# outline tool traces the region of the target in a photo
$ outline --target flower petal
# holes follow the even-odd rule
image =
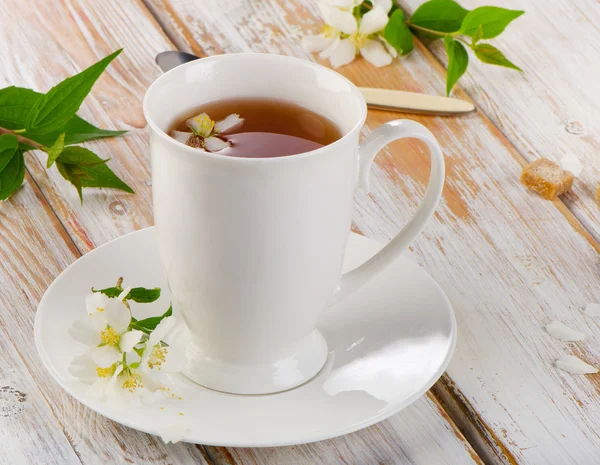
[[[112,298],[106,308],[104,313],[106,314],[106,323],[114,329],[119,335],[125,332],[128,328],[131,322],[131,315],[130,311],[120,299]]]
[[[328,4],[330,6],[339,8],[347,10],[351,10],[356,6],[362,2],[362,0],[326,0],[324,3]]]
[[[205,149],[210,152],[216,152],[226,148],[230,146],[229,142],[224,140],[217,137],[209,137],[204,139]]]
[[[380,8],[374,8],[363,16],[359,28],[359,33],[362,35],[367,35],[375,33],[380,31],[385,28],[387,24],[389,19],[386,12]]]
[[[144,334],[142,331],[136,330],[132,330],[125,333],[121,336],[119,345],[121,350],[126,353],[131,352],[135,345],[139,343],[141,339]]]
[[[171,132],[171,136],[176,140],[181,143],[186,144],[188,140],[193,133],[189,132],[186,132],[174,130]]]
[[[100,331],[105,326],[104,319],[98,311],[96,314],[90,315],[86,319],[74,321],[68,331],[69,335],[76,341],[91,347],[94,347],[101,343]]]
[[[155,428],[156,432],[166,444],[170,443],[176,443],[182,440],[189,430],[189,427],[185,424],[169,424],[161,426],[157,429]]]
[[[147,343],[147,347],[151,348],[157,344],[164,339],[168,332],[176,325],[177,321],[175,317],[171,316],[161,319],[161,321],[150,335]]]
[[[107,368],[114,364],[122,358],[122,354],[115,346],[105,345],[100,347],[96,347],[92,349],[90,353],[91,357],[96,365],[101,368]]]
[[[379,39],[383,44],[388,53],[393,57],[391,58],[395,58],[399,55],[396,49],[388,43],[382,35],[381,35],[377,37],[379,38]]]
[[[387,14],[390,10],[392,6],[392,0],[371,0],[374,7],[374,8],[381,9]]]
[[[330,61],[333,67],[336,68],[347,64],[353,61],[356,55],[356,48],[353,42],[349,39],[342,39],[338,45],[329,56]]]
[[[86,296],[85,303],[86,301],[86,308],[88,315],[93,314],[97,312],[104,312],[106,306],[109,299],[107,296],[99,292],[92,292]]]
[[[336,37],[326,37],[323,33],[318,35],[314,35],[308,36],[303,37],[301,44],[304,50],[308,52],[320,52],[324,50],[332,44]]]
[[[357,21],[351,12],[327,5],[321,2],[319,6],[326,22],[327,23],[344,33],[352,35],[357,31]]]
[[[229,115],[224,119],[215,123],[215,131],[220,134],[237,129],[243,124],[244,120],[239,114],[234,113]]]
[[[122,302],[123,302],[131,290],[132,288],[132,286],[130,286],[126,288],[116,297]]]
[[[213,130],[215,123],[205,112],[187,120],[186,125],[196,134],[206,138],[210,136]]]
[[[391,55],[386,51],[383,45],[379,41],[375,40],[368,40],[364,46],[360,50],[361,55],[368,61],[374,65],[378,67],[389,65],[391,63],[392,59]]]
[[[575,356],[569,355],[563,355],[555,362],[555,366],[560,369],[567,372],[574,374],[594,374],[599,372],[598,368],[592,366]]]
[[[82,382],[88,384],[92,384],[98,379],[98,375],[96,370],[96,366],[93,360],[89,354],[84,354],[74,358],[71,363],[68,370],[71,375],[77,378]]]
[[[329,58],[339,45],[341,41],[340,37],[335,37],[329,46],[320,53],[319,56],[324,59]]]

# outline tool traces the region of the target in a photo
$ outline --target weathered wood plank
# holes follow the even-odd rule
[[[44,291],[57,274],[80,255],[44,199],[33,180],[28,175],[25,185],[8,201],[0,204],[0,342],[0,422],[3,426],[0,430],[0,452],[0,462],[24,464],[37,463],[70,463],[97,464],[101,462],[112,463],[161,464],[170,461],[177,463],[203,463],[201,450],[194,446],[182,444],[165,446],[160,439],[120,426],[89,410],[68,396],[50,377],[39,360],[33,340],[33,324],[36,306]],[[1,412],[3,408],[17,412],[20,407],[13,402],[20,399],[19,392],[25,392],[28,400],[22,413],[3,418]]]
[[[484,464],[449,419],[445,420],[445,413],[432,395],[419,400],[402,412],[380,423],[361,431],[328,441],[292,447],[247,449],[208,448],[209,456],[217,464],[239,464],[284,465],[290,464],[325,465],[336,463],[342,463],[368,465],[387,464],[434,464],[438,465],[473,464]]]
[[[110,166],[139,192],[134,196],[106,191],[89,192],[85,194],[85,204],[81,206],[75,192],[54,170],[45,171],[43,154],[28,155],[29,169],[43,193],[77,246],[67,241],[48,241],[40,251],[42,241],[38,238],[22,238],[36,242],[30,253],[39,255],[54,265],[43,273],[37,268],[28,279],[31,297],[26,319],[22,324],[23,331],[15,335],[15,344],[21,344],[31,332],[33,309],[47,284],[81,252],[85,252],[110,239],[147,225],[151,223],[150,188],[147,137],[141,112],[141,98],[146,87],[159,73],[152,63],[155,53],[173,47],[162,34],[145,8],[134,1],[117,4],[99,1],[82,4],[66,1],[49,5],[42,1],[19,5],[14,2],[6,6],[2,22],[8,27],[0,29],[0,37],[7,45],[19,43],[22,55],[14,56],[8,47],[0,52],[0,56],[7,65],[0,72],[0,85],[13,83],[45,90],[62,78],[85,67],[113,49],[125,46],[126,50],[98,83],[80,113],[100,125],[130,129],[131,133],[122,139],[89,144],[101,155],[113,157]],[[83,463],[97,463],[98,459],[91,447],[96,440],[105,443],[106,461],[119,463],[127,459],[140,463],[168,462],[185,463],[202,460],[199,448],[181,445],[165,447],[155,438],[120,427],[94,414],[69,399],[48,379],[32,351],[24,355],[25,362],[44,392],[52,393],[50,402]],[[425,418],[410,420],[428,422],[447,432],[438,440],[451,444],[470,460],[472,451],[460,436],[455,435],[442,413],[432,407],[431,401],[423,401],[431,406],[422,412]],[[12,248],[6,251],[6,276],[18,269],[23,258]],[[40,63],[48,56],[54,57],[48,67],[53,72],[40,74]],[[405,444],[406,450],[396,451],[397,456],[411,455],[414,444]],[[17,297],[7,293],[5,297],[9,306],[15,307]],[[7,325],[15,324],[16,312],[4,316]],[[34,31],[27,38],[17,35],[23,30]],[[55,218],[54,230],[64,233]],[[132,24],[123,18],[137,18]],[[47,221],[35,215],[37,223]],[[28,220],[17,216],[16,222]],[[16,223],[9,230],[22,227]],[[71,247],[65,254],[65,243]],[[41,207],[28,207],[29,212]],[[63,256],[55,256],[62,250]]]
[[[524,160],[520,153],[482,112],[459,118],[412,117],[432,129],[445,150],[448,166],[448,180],[443,205],[434,221],[413,247],[420,264],[436,278],[450,296],[458,315],[460,337],[456,356],[448,371],[455,395],[446,397],[459,411],[468,405],[479,424],[470,429],[480,436],[479,450],[490,463],[557,464],[594,463],[600,448],[600,425],[596,414],[599,404],[594,377],[573,377],[557,371],[551,364],[562,353],[581,353],[591,362],[600,363],[600,348],[591,343],[564,344],[550,338],[542,326],[552,319],[559,319],[597,335],[598,327],[583,319],[580,310],[587,302],[599,300],[600,278],[597,273],[598,245],[561,202],[548,203],[525,191],[517,180]],[[236,1],[146,0],[176,45],[189,49],[201,47],[206,53],[242,51],[281,53],[316,59],[302,52],[298,42],[303,30],[317,30],[321,22],[314,19],[315,2],[258,1],[250,3]],[[429,164],[419,143],[397,142],[380,155],[373,176],[373,190],[369,196],[357,195],[356,225],[364,234],[387,241],[412,212],[422,192]],[[416,52],[392,67],[377,69],[361,61],[339,70],[358,85],[387,87],[442,95],[444,91],[443,67],[424,47],[419,45]],[[370,129],[397,115],[371,111],[367,124]],[[522,95],[503,82],[502,91],[509,97]],[[535,116],[526,105],[521,110],[521,118],[530,118],[535,125]],[[488,104],[510,106],[508,101],[494,102]],[[457,96],[468,98],[459,88]],[[535,102],[533,95],[523,103]]]
[[[595,122],[600,119],[600,86],[595,84],[595,78],[600,72],[600,28],[600,12],[596,1],[563,2],[559,0],[550,0],[542,2],[524,2],[517,0],[504,0],[496,4],[502,7],[525,10],[526,14],[518,19],[499,37],[490,41],[525,71],[522,73],[482,64],[473,56],[467,74],[459,84],[529,162],[543,156],[558,162],[567,152],[576,155],[584,166],[584,171],[576,182],[572,193],[564,196],[563,201],[592,235],[600,241],[600,209],[593,195],[600,182],[600,166],[597,155],[600,151],[600,130]],[[461,4],[469,9],[495,3],[482,0],[461,0]],[[434,42],[431,49],[441,62],[446,62],[443,44]],[[422,0],[400,0],[400,4],[411,12],[421,4]]]

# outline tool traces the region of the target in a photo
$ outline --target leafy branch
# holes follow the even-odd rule
[[[99,129],[75,114],[94,84],[110,63],[123,50],[120,49],[78,74],[64,80],[44,94],[29,89],[12,86],[0,90],[0,200],[4,200],[11,196],[22,184],[25,172],[24,152],[37,149],[48,153],[47,169],[55,163],[60,174],[76,188],[82,202],[82,189],[88,187],[113,188],[133,193],[132,189],[115,175],[107,165],[108,159],[104,160],[88,149],[75,145],[93,139],[117,136],[126,132]]]
[[[449,95],[453,87],[466,70],[470,59],[466,48],[471,49],[479,60],[486,63],[522,71],[519,67],[506,58],[502,52],[490,44],[481,40],[494,38],[501,34],[512,21],[522,15],[524,11],[507,9],[491,6],[479,7],[469,11],[453,0],[429,0],[418,8],[411,17],[405,17],[405,13],[396,6],[392,7],[389,21],[383,32],[384,38],[401,56],[410,53],[414,48],[413,33],[429,39],[442,39],[448,56],[448,65],[446,81],[446,94]],[[358,7],[366,10],[372,8],[372,2],[367,0]]]

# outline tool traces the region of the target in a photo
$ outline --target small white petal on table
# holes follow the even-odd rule
[[[553,321],[545,327],[548,333],[554,337],[563,341],[580,341],[585,339],[585,334],[581,332],[575,330],[569,327],[563,323],[558,321]]]
[[[365,46],[360,49],[360,52],[363,57],[372,64],[378,67],[389,65],[391,63],[392,59],[391,55],[386,51],[382,43],[376,40],[368,40],[365,45]]]
[[[585,315],[589,317],[600,317],[600,304],[596,303],[591,303],[586,305],[585,311]]]
[[[176,443],[182,440],[189,430],[188,426],[184,424],[169,424],[165,426],[161,426],[157,432],[160,436],[163,441],[167,444],[170,442],[172,443]]]
[[[598,369],[588,364],[577,357],[570,355],[564,355],[559,358],[555,363],[556,367],[564,371],[568,372],[572,374],[593,374],[598,373]]]
[[[374,8],[365,14],[362,19],[361,23],[359,27],[359,33],[365,35],[369,35],[375,33],[384,29],[387,24],[389,19],[387,15],[387,12],[380,8]]]

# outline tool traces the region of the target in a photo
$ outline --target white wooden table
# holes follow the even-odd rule
[[[429,127],[442,144],[447,158],[448,176],[442,205],[434,220],[412,247],[419,264],[439,282],[453,303],[459,324],[458,350],[447,372],[427,396],[385,422],[338,439],[301,446],[272,449],[237,449],[162,443],[159,439],[121,426],[91,412],[67,396],[46,374],[34,349],[32,330],[36,304],[51,281],[76,258],[109,240],[152,224],[148,137],[140,105],[145,89],[160,74],[153,57],[162,50],[179,49],[205,55],[244,51],[289,54],[315,60],[298,45],[301,35],[320,26],[315,1],[269,0],[59,0],[0,0],[0,87],[15,84],[43,91],[122,46],[125,50],[95,87],[79,114],[99,125],[129,130],[127,137],[90,144],[138,193],[133,196],[110,191],[88,191],[82,207],[73,188],[53,169],[45,170],[45,157],[30,151],[25,183],[18,193],[0,207],[0,464],[293,464],[338,463],[361,464],[600,464],[600,376],[574,376],[555,370],[552,363],[560,354],[576,354],[593,364],[600,365],[600,324],[583,317],[585,303],[600,301],[600,211],[592,196],[600,179],[600,86],[596,83],[600,67],[600,8],[596,1],[504,0],[494,3],[527,10],[496,43],[524,70],[522,74],[473,62],[454,94],[477,103],[478,113],[458,118],[410,116]],[[391,238],[418,204],[428,173],[428,157],[421,143],[402,140],[378,157],[370,196],[357,195],[354,229],[382,241]],[[359,61],[339,70],[356,84],[444,94],[444,57],[439,43],[428,48],[418,43],[413,55],[381,70]],[[567,151],[577,155],[586,168],[570,194],[555,202],[545,201],[523,189],[517,181],[523,164],[543,156],[557,161]],[[559,343],[542,330],[545,323],[557,318],[592,335],[582,343]],[[372,110],[365,131],[398,115]],[[421,0],[400,0],[402,6],[412,12]],[[480,0],[461,0],[467,8],[491,3]]]

